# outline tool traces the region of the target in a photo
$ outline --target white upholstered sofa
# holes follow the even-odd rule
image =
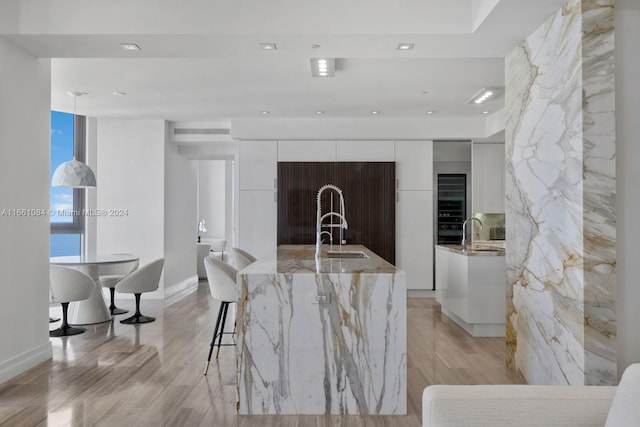
[[[640,426],[640,364],[633,364],[626,369],[618,387],[574,386],[493,385],[436,385],[427,387],[423,392],[422,427],[505,427],[509,426],[526,427],[532,426],[619,427],[627,427]]]

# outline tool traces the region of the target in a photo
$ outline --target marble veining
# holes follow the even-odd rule
[[[286,245],[240,272],[238,278],[241,294],[238,306],[237,326],[238,330],[238,413],[243,414],[366,414],[397,415],[406,414],[406,282],[404,273],[362,246],[346,246],[344,250],[361,250],[370,255],[368,259],[322,259],[316,264],[313,245]]]
[[[506,187],[507,269],[507,331],[508,363],[521,371],[529,383],[550,384],[614,384],[616,380],[615,249],[615,149],[613,0],[571,0],[506,57],[506,133],[507,173]]]

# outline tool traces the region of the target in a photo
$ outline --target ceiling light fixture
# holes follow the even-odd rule
[[[397,45],[397,50],[411,50],[414,48],[414,44],[410,43],[401,43]]]
[[[435,114],[435,111],[427,111],[426,114],[430,115]]]
[[[137,44],[133,43],[121,43],[120,45],[123,49],[131,51],[140,51],[141,49]]]
[[[335,58],[310,58],[311,70],[313,77],[334,77],[335,71]]]
[[[261,43],[259,44],[262,50],[277,50],[277,47],[275,43]]]
[[[259,112],[263,115],[267,115],[270,114],[270,111],[264,110]]]
[[[321,47],[322,46],[318,44],[315,44],[311,45],[312,50],[313,49],[317,49]]]
[[[380,111],[374,111],[376,110],[372,111],[371,110],[370,114],[375,115],[381,114],[380,113]]]
[[[57,167],[52,177],[51,187],[56,187],[79,188],[96,187],[96,180],[95,175],[89,166],[75,159],[64,162]],[[74,123],[76,114],[77,97],[87,94],[86,92],[68,92],[69,95],[74,97]]]
[[[482,114],[486,114],[485,115],[490,113],[490,111],[482,111]]]
[[[503,90],[502,88],[489,87],[481,89],[478,93],[476,93],[473,97],[466,102],[469,104],[481,104],[489,99],[494,97]]]
[[[118,96],[126,96],[126,92],[118,91],[113,91],[112,94]]]
[[[320,110],[316,111],[315,112],[316,115],[321,115],[325,114],[325,112]]]

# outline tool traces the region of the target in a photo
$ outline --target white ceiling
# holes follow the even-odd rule
[[[437,117],[478,117],[483,110],[494,112],[504,105],[501,97],[484,106],[468,105],[467,100],[484,86],[504,86],[504,56],[564,3],[560,0],[328,0],[313,3],[299,0],[134,0],[0,0],[0,35],[41,58],[52,58],[52,110],[73,111],[73,100],[66,92],[81,91],[90,93],[78,100],[77,113],[98,117],[153,118],[181,121],[224,121],[240,118],[265,117],[259,112],[269,110],[269,118],[295,118],[316,117],[316,111],[325,111],[323,117],[342,118],[369,117],[372,110],[381,111],[380,117],[405,118],[429,117],[425,111],[435,111]],[[337,57],[335,78],[311,78],[309,57]],[[142,51],[129,53],[119,47],[122,42],[140,44]],[[260,42],[276,42],[276,51],[260,50]],[[412,51],[397,51],[397,43],[415,43]],[[114,96],[113,91],[125,91],[127,96]]]

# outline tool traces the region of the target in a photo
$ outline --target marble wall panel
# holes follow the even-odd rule
[[[616,371],[615,340],[615,154],[613,49],[613,0],[571,0],[506,57],[506,142],[507,164],[506,200],[507,266],[507,332],[508,364],[522,372],[528,382],[538,384],[614,384]]]

